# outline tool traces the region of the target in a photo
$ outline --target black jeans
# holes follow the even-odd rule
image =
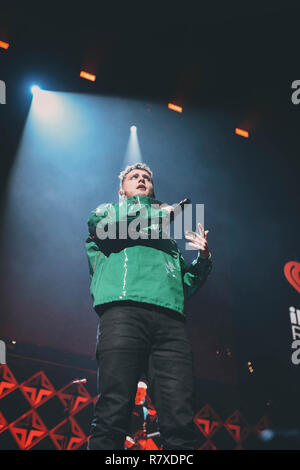
[[[124,449],[124,441],[129,432],[129,425],[136,394],[138,381],[144,373],[149,383],[148,392],[157,412],[163,449],[197,449],[195,440],[196,428],[193,421],[194,413],[194,385],[192,352],[187,336],[185,319],[178,313],[152,305],[123,302],[113,303],[101,314],[98,335],[97,351],[98,369],[98,396],[91,428],[91,435],[88,445],[88,450]]]

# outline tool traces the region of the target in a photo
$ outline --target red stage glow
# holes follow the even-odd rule
[[[82,429],[81,425],[87,417],[79,413],[93,403],[95,404],[98,397],[92,398],[83,383],[72,381],[60,389],[56,390],[42,369],[19,385],[8,365],[0,365],[0,406],[1,399],[20,390],[27,400],[29,409],[11,422],[5,405],[0,412],[0,436],[9,433],[15,441],[20,450],[43,449],[44,441],[46,448],[49,443],[57,450],[66,450],[85,449],[90,436]],[[235,449],[242,449],[247,448],[244,444],[249,435],[258,435],[271,425],[267,416],[263,416],[254,426],[250,426],[245,418],[239,410],[234,410],[224,422],[210,405],[206,404],[195,414],[194,421],[205,441],[198,450],[209,449],[214,450],[218,448],[214,441],[216,434],[223,429],[230,438]],[[132,436],[127,436],[125,444],[127,449],[136,450],[161,450],[159,446],[158,432],[147,433],[147,426],[155,423],[156,413],[149,396],[146,394],[146,401],[142,406],[138,406],[133,413],[144,421],[144,407],[148,409],[149,418],[143,423],[143,427],[136,430]],[[43,408],[46,402],[50,403],[53,398],[58,399],[64,409],[69,411],[67,418],[65,413],[52,422]],[[140,392],[146,393],[146,388],[140,387]]]

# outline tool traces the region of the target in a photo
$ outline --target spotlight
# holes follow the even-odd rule
[[[132,127],[130,128],[132,132],[136,132],[137,128],[137,127],[133,125],[134,126],[130,126]]]
[[[236,127],[235,132],[236,134],[246,138],[249,138],[249,132],[245,130],[237,128]]]
[[[31,88],[31,92],[34,96],[36,94],[41,90],[39,86],[35,85],[34,84]]]
[[[82,70],[80,73],[80,77],[91,81],[94,82],[96,79],[96,75],[88,73]]]
[[[176,105],[172,103],[168,103],[168,108],[172,110],[177,112],[182,113],[183,108],[180,106]]]
[[[266,429],[261,432],[260,431],[259,438],[264,442],[268,442],[272,440],[274,438],[275,434],[271,429]]]
[[[39,118],[40,120],[43,119],[50,123],[50,119],[53,123],[60,119],[61,121],[63,114],[62,101],[58,93],[51,92],[43,89],[41,89],[36,85],[32,87],[33,98],[32,101],[32,112],[34,116]]]

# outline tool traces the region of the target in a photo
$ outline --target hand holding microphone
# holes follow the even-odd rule
[[[168,210],[168,211],[170,215],[170,222],[172,222],[177,215],[178,215],[183,211],[186,204],[190,204],[191,202],[192,201],[188,198],[184,198],[180,203],[175,206],[164,204],[161,205],[161,208],[164,209]]]

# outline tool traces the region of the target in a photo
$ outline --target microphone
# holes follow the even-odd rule
[[[76,379],[72,381],[72,384],[87,383],[87,379],[85,378],[81,379]]]
[[[186,205],[191,203],[191,201],[189,198],[185,198],[174,207],[174,211],[170,213],[170,220],[171,222],[174,221],[175,216],[179,214],[180,212],[184,210],[185,206]]]

